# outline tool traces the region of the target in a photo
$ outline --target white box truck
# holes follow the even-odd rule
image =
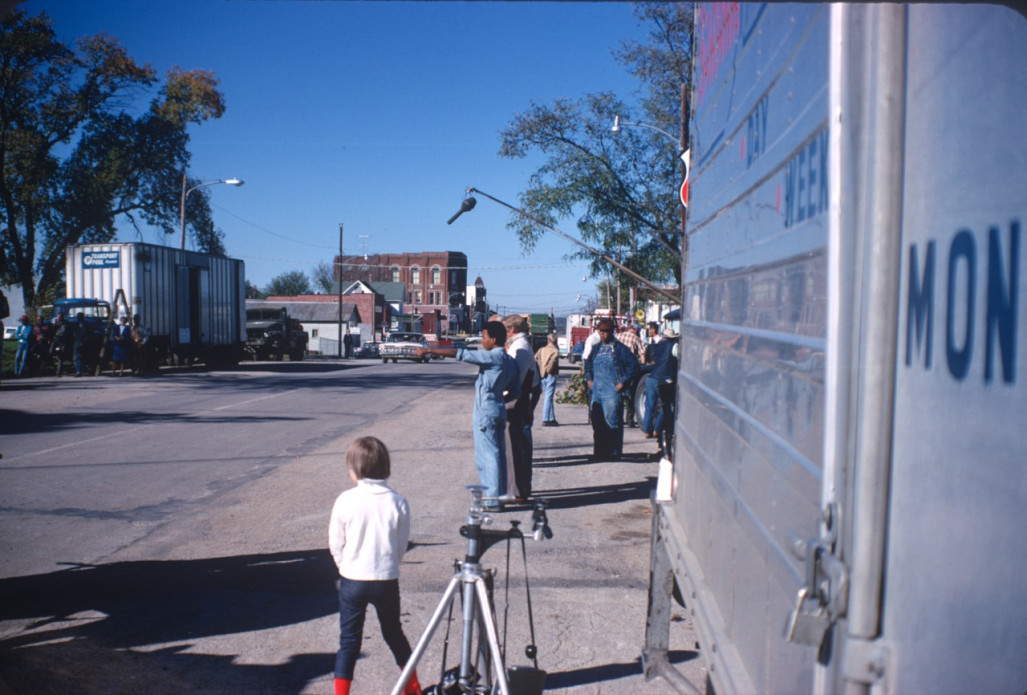
[[[96,299],[109,303],[115,319],[126,312],[131,316],[140,315],[142,322],[151,332],[152,349],[158,358],[177,363],[197,360],[212,366],[235,365],[241,360],[246,339],[245,320],[245,271],[243,261],[220,256],[145,243],[127,242],[104,244],[81,244],[68,246],[66,256],[66,294],[69,299]],[[124,298],[124,306],[119,301],[119,290]]]
[[[685,253],[675,443],[667,498],[655,503],[651,588],[644,658],[648,676],[663,675],[682,691],[728,693],[1027,693],[1027,314],[1023,235],[1027,213],[1027,19],[998,4],[724,4],[697,6],[689,135],[692,167]],[[666,658],[674,594],[681,597],[697,633],[707,683],[685,683]]]

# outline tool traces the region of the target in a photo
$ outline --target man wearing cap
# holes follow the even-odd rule
[[[639,334],[638,326],[633,325],[615,334],[616,339],[627,346],[637,361],[641,362],[644,358],[643,346]],[[625,387],[622,392],[626,415],[626,426],[630,428],[638,427],[635,418],[635,391],[640,374],[636,375]]]
[[[621,392],[639,372],[638,362],[628,348],[614,337],[614,324],[611,318],[600,319],[596,328],[601,340],[593,349],[584,363],[585,377],[591,391],[590,413],[593,430],[593,460],[619,460],[623,452],[623,426]]]
[[[647,378],[645,392],[645,408],[642,425],[642,429],[647,439],[654,438],[656,430],[655,425],[658,395],[658,382],[652,378]],[[652,321],[647,324],[648,343],[645,348],[643,360],[645,364],[653,365],[654,360],[653,349],[662,339],[658,322]]]

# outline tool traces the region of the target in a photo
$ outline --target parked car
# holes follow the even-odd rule
[[[356,348],[353,355],[358,359],[377,359],[380,355],[380,343],[373,341],[363,343]]]
[[[385,342],[380,345],[379,352],[384,364],[391,359],[394,364],[401,359],[417,361],[426,363],[430,360],[430,356],[417,357],[414,351],[419,347],[430,347],[423,333],[401,332],[394,332],[387,337]]]

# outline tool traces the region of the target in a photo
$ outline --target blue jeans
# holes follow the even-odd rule
[[[489,498],[497,499],[507,493],[507,479],[506,444],[505,440],[506,420],[504,418],[491,420],[484,425],[475,424],[473,428],[475,453],[475,461],[481,483],[486,489],[484,495]]]
[[[599,397],[594,390],[590,409],[593,432],[593,456],[605,460],[619,460],[622,454],[623,442],[623,432],[622,405],[619,393],[615,392],[613,396]]]
[[[658,397],[658,380],[647,376],[645,390],[645,411],[642,426],[643,433],[650,434],[656,432],[658,425],[657,415],[658,407],[657,403]]]
[[[29,350],[28,342],[19,342],[15,358],[15,376],[21,376],[23,373]]]
[[[352,680],[355,664],[359,656],[366,610],[369,604],[375,607],[384,639],[392,652],[396,663],[402,670],[412,653],[410,645],[402,629],[400,618],[400,597],[398,580],[360,581],[340,577],[339,595],[340,639],[335,664],[334,677]]]
[[[556,420],[554,403],[557,377],[553,375],[542,377],[541,381],[543,392],[543,422],[552,422]]]

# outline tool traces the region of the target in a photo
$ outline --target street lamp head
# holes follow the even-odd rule
[[[238,186],[242,186],[245,182],[242,180],[235,178],[227,179],[222,181],[222,183],[238,187]]]
[[[614,135],[618,135],[621,131],[620,120],[620,116],[615,114],[615,119],[611,131]]]
[[[460,210],[451,217],[447,222],[447,224],[451,224],[461,215],[466,212],[468,212],[474,208],[476,204],[476,199],[473,197],[468,197],[462,201]]]

